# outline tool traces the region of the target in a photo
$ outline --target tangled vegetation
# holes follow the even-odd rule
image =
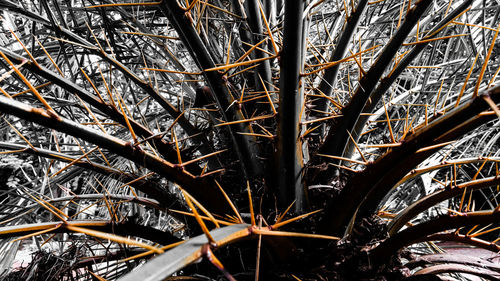
[[[0,272],[5,280],[461,280],[472,276],[499,281],[500,275],[496,254],[500,249],[499,161],[500,49],[498,43],[500,4],[497,0],[377,0],[161,0],[157,2],[101,0],[1,0],[0,43]],[[13,267],[17,253],[33,249],[32,261]]]

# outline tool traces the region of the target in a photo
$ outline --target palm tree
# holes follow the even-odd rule
[[[490,279],[499,279],[499,265],[481,257],[485,251],[499,252],[498,224],[499,146],[500,89],[496,83],[500,67],[497,39],[500,28],[498,1],[461,0],[375,1],[164,0],[157,2],[98,0],[2,0],[0,109],[2,113],[0,206],[1,270],[6,271],[5,278],[31,280],[213,280],[223,276],[230,280],[440,280],[444,276],[459,278],[462,272]],[[10,267],[20,247],[32,247],[36,253],[27,267],[11,271]]]

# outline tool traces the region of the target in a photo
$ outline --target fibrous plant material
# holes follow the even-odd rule
[[[75,280],[198,280],[353,280],[413,280],[457,278],[464,273],[492,279],[498,278],[498,267],[488,263],[488,270],[480,271],[481,257],[452,256],[468,246],[488,251],[499,251],[499,107],[500,99],[498,34],[500,30],[500,10],[496,2],[464,0],[371,1],[292,0],[288,1],[190,0],[135,1],[125,0],[4,0],[0,2],[0,248],[5,250],[0,269],[10,268],[19,247],[30,248],[36,253],[29,265],[11,269],[4,278]]]

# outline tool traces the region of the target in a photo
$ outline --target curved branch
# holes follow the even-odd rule
[[[422,238],[422,239],[416,241],[416,242],[439,241],[449,241],[458,242],[466,245],[470,245],[479,248],[491,251],[497,254],[500,250],[500,245],[487,241],[478,238],[460,234],[456,233],[435,233],[437,234],[432,234]]]
[[[230,210],[227,205],[218,203],[226,201],[216,186],[192,175],[186,171],[173,164],[150,153],[144,151],[118,138],[108,135],[104,135],[100,132],[93,130],[69,120],[54,116],[42,109],[35,108],[17,101],[0,96],[0,110],[25,120],[45,126],[79,138],[109,150],[118,155],[135,162],[137,165],[145,167],[178,184],[205,205],[207,208],[217,212],[225,213]],[[203,190],[199,186],[204,186]]]
[[[500,163],[500,157],[477,157],[473,158],[464,158],[452,160],[448,160],[436,165],[418,168],[412,170],[394,186],[398,186],[414,178],[423,174],[443,168],[455,165],[469,164],[474,163],[478,163],[488,161],[493,162]]]
[[[476,212],[467,213],[462,216],[442,216],[437,218],[403,230],[388,238],[369,252],[370,257],[373,262],[380,264],[388,260],[389,257],[396,253],[399,249],[419,241],[424,237],[446,230],[451,230],[463,227],[478,225],[483,225],[500,222],[500,212],[490,211],[478,211]]]
[[[155,182],[143,179],[137,180],[137,176],[117,170],[107,166],[96,163],[90,163],[82,159],[79,161],[75,158],[59,152],[38,148],[35,150],[26,145],[14,144],[15,143],[0,142],[0,148],[14,150],[24,150],[23,153],[26,153],[60,161],[65,162],[71,162],[76,161],[73,165],[95,172],[99,173],[103,175],[110,176],[115,179],[124,183],[130,183],[129,185],[145,193],[152,197],[157,199],[159,203],[162,207],[175,205],[175,208],[179,208],[183,209],[182,204],[179,204],[177,197],[170,193]]]
[[[428,267],[420,270],[414,274],[418,276],[425,275],[433,275],[445,273],[451,273],[458,272],[471,274],[480,277],[484,278],[488,280],[500,280],[500,274],[496,271],[486,269],[479,267],[473,267],[469,265],[455,264],[443,264],[441,265],[437,265]]]
[[[463,183],[454,187],[449,186],[442,190],[435,192],[424,197],[415,202],[406,208],[392,220],[388,227],[389,235],[394,235],[399,230],[408,222],[417,215],[440,202],[463,194],[464,192],[469,193],[475,190],[477,190],[500,184],[500,176],[497,176]]]
[[[496,263],[491,262],[485,259],[468,255],[452,253],[444,253],[442,254],[431,254],[417,257],[404,265],[410,268],[415,268],[419,266],[424,266],[428,264],[443,263],[451,263],[467,265],[483,267],[492,270],[500,271],[500,266]]]
[[[482,96],[478,96],[433,121],[426,126],[422,126],[413,133],[406,136],[400,145],[389,150],[374,162],[368,165],[366,169],[352,177],[343,189],[335,201],[330,203],[326,212],[327,228],[339,236],[357,212],[359,218],[374,212],[380,202],[396,183],[421,162],[440,149],[440,147],[424,150],[419,149],[439,143],[450,141],[466,133],[495,117],[479,114],[483,111],[489,109],[489,105]],[[500,86],[484,91],[481,95],[490,95],[496,103],[500,102]]]

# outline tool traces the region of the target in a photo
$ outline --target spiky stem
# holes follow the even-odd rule
[[[277,155],[278,159],[279,183],[280,204],[286,206],[295,199],[296,200],[296,209],[299,210],[303,208],[304,200],[304,195],[302,179],[302,152],[301,141],[299,137],[300,116],[303,103],[303,96],[301,90],[301,82],[300,73],[302,69],[302,36],[304,0],[292,0],[285,3],[284,35],[283,39],[284,43],[281,55],[279,107],[278,140],[278,150]]]

